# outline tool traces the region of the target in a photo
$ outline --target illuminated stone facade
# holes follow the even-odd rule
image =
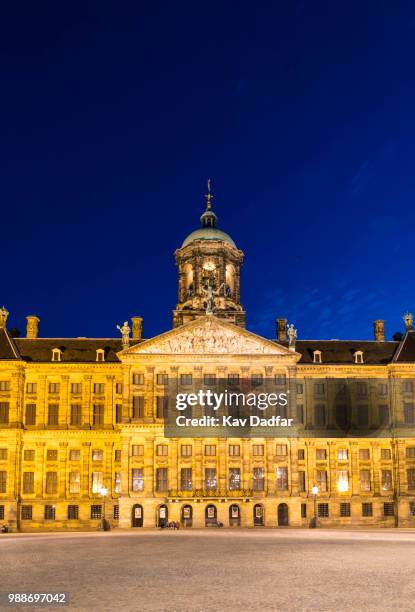
[[[176,254],[179,272],[179,300],[174,313],[173,329],[155,338],[142,340],[142,318],[132,317],[132,337],[122,339],[39,339],[36,316],[27,317],[27,338],[12,338],[7,329],[7,311],[0,311],[0,522],[13,530],[96,529],[103,514],[115,528],[153,528],[176,520],[184,527],[226,526],[309,526],[316,507],[320,525],[415,526],[415,439],[414,435],[415,335],[410,314],[405,318],[406,331],[401,340],[385,341],[383,321],[376,321],[374,341],[292,341],[290,347],[286,338],[286,321],[278,319],[276,339],[268,340],[245,330],[245,314],[240,303],[239,274],[243,256],[230,237],[216,228],[216,219],[209,204],[200,229],[190,235]],[[179,383],[184,386],[197,379],[212,385],[217,377],[232,384],[241,379],[268,380],[278,389],[290,389],[296,395],[287,415],[295,419],[297,436],[256,438],[164,438],[163,411]],[[317,485],[319,490],[315,500],[311,487]]]

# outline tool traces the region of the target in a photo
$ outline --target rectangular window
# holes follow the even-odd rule
[[[255,467],[253,470],[253,490],[256,491],[264,491],[265,485],[264,467]]]
[[[338,449],[337,456],[337,457],[339,461],[343,461],[348,459],[348,449],[340,448],[342,449]]]
[[[59,405],[57,404],[49,404],[48,407],[48,425],[51,426],[55,426],[59,424]]]
[[[363,427],[367,427],[369,422],[369,412],[368,405],[359,405],[357,409],[358,425],[358,426]]]
[[[347,405],[343,404],[336,404],[335,411],[336,409],[336,424],[341,427],[344,426],[348,425],[348,409]]]
[[[60,392],[60,383],[49,383],[48,388],[50,394],[56,394]]]
[[[402,384],[402,389],[403,393],[412,393],[413,391],[413,382],[411,381],[404,381]]]
[[[51,505],[45,505],[44,510],[44,519],[47,520],[55,520],[56,511],[55,506]]]
[[[122,450],[118,449],[114,451],[114,462],[117,463],[121,462],[121,451]]]
[[[362,503],[362,516],[365,517],[369,517],[373,516],[373,504],[369,502],[364,502],[366,503]]]
[[[239,374],[233,373],[232,374],[228,374],[228,384],[231,385],[238,385],[239,383]]]
[[[139,419],[144,417],[144,396],[133,396],[133,411],[132,418],[135,419]]]
[[[319,405],[315,405],[315,424],[318,426],[325,426],[326,420],[326,416],[325,405],[321,404],[317,404]]]
[[[318,506],[318,517],[323,518],[327,518],[329,515],[329,507],[328,503],[319,503]]]
[[[409,502],[409,515],[411,516],[415,516],[415,502]]]
[[[390,470],[382,470],[381,473],[381,480],[382,490],[387,491],[391,490],[392,488],[392,471]]]
[[[327,454],[326,449],[316,449],[316,460],[326,460],[326,458]]]
[[[7,471],[2,470],[1,472],[0,470],[0,493],[6,493],[7,485]]]
[[[7,460],[8,450],[7,448],[1,448],[0,451],[0,460]]]
[[[8,424],[9,422],[9,403],[7,402],[0,402],[0,423],[3,424]]]
[[[104,383],[94,383],[93,386],[93,393],[96,394],[103,395],[105,391],[105,387]]]
[[[192,383],[192,374],[181,374],[180,377],[180,384],[183,385],[191,385]]]
[[[79,461],[80,459],[80,450],[78,449],[70,449],[69,456],[70,461]]]
[[[159,492],[163,492],[168,490],[168,472],[167,468],[157,468],[156,471],[156,490]]]
[[[350,517],[351,515],[351,504],[348,502],[341,502],[340,505],[340,517]]]
[[[78,505],[74,505],[70,504],[72,505],[68,505],[67,510],[67,516],[68,520],[78,520],[79,516],[79,507]]]
[[[103,473],[101,472],[92,472],[92,493],[96,494],[100,493],[100,492],[103,487]]]
[[[412,403],[405,403],[404,406],[404,421],[406,425],[409,425],[414,424],[414,404]]]
[[[254,386],[261,386],[263,383],[263,375],[261,374],[253,374],[251,377],[251,385]]]
[[[57,492],[57,482],[58,484],[57,472],[46,472],[46,483],[45,490],[46,494],[56,494]]]
[[[157,402],[156,407],[156,418],[160,419],[164,418],[164,414],[167,414],[168,410],[169,398],[168,396],[157,396],[156,401]]]
[[[382,448],[381,451],[381,459],[384,460],[390,460],[391,458],[391,450],[388,448]]]
[[[119,505],[114,505],[113,508],[113,516],[114,520],[119,520]]]
[[[406,458],[410,459],[414,459],[415,457],[415,447],[407,447],[406,450]]]
[[[370,449],[366,448],[368,449],[359,449],[359,460],[363,461],[367,461],[370,460]]]
[[[183,491],[191,491],[192,489],[192,469],[190,468],[181,468],[180,475],[180,489]]]
[[[100,426],[104,425],[104,405],[102,404],[94,404],[93,407],[93,425],[96,426]]]
[[[344,492],[348,491],[349,487],[349,478],[348,471],[346,470],[339,470],[337,476],[337,487],[339,492]]]
[[[185,444],[181,445],[181,456],[184,457],[188,457],[192,456],[192,445],[188,445]]]
[[[35,450],[29,449],[28,450],[24,450],[24,461],[34,461],[35,459]]]
[[[378,412],[379,424],[382,425],[387,425],[389,422],[389,410],[388,405],[379,405],[378,408]]]
[[[279,490],[288,490],[288,468],[284,466],[278,466],[276,470],[276,488]]]
[[[117,424],[121,423],[122,421],[122,404],[116,404],[115,409],[115,420]]]
[[[360,396],[367,396],[368,391],[367,384],[366,382],[358,382],[357,385],[357,395]]]
[[[81,394],[82,390],[82,384],[80,383],[71,383],[71,394],[75,394],[77,395]]]
[[[58,457],[58,453],[57,449],[48,449],[46,455],[46,460],[49,461],[57,461]]]
[[[363,491],[370,491],[371,489],[371,483],[370,470],[360,470],[360,490]]]
[[[260,444],[256,444],[252,446],[252,452],[253,456],[263,456],[264,454],[264,445]]]
[[[135,468],[133,469],[132,470],[132,488],[133,492],[142,492],[144,489],[144,478],[143,469],[141,468]]]
[[[240,478],[240,468],[233,468],[229,469],[229,489],[232,490],[240,490],[241,481]]]
[[[27,383],[26,386],[26,392],[29,393],[36,393],[37,391],[37,383]]]
[[[168,445],[164,444],[160,444],[156,446],[156,452],[157,456],[168,456]]]
[[[306,475],[305,471],[299,471],[298,473],[299,491],[301,492],[305,492],[306,490]]]
[[[208,490],[216,490],[217,484],[216,472],[216,468],[205,468],[205,488]]]
[[[387,395],[388,391],[388,385],[385,383],[380,383],[378,386],[378,394],[382,396],[383,396]]]
[[[240,456],[240,445],[230,444],[228,448],[229,457],[230,456]]]
[[[92,452],[92,461],[102,461],[103,459],[103,450],[99,449],[93,449]]]
[[[80,492],[80,472],[76,471],[77,472],[70,472],[69,475],[69,492],[73,494],[76,494]]]
[[[283,444],[277,444],[276,447],[276,456],[286,456],[287,454],[287,445]]]
[[[114,493],[119,494],[121,491],[121,473],[119,472],[115,472],[114,475]]]
[[[81,425],[81,405],[79,404],[71,404],[70,422],[71,426],[77,426]]]
[[[323,383],[315,383],[314,386],[314,394],[317,395],[324,395],[325,391],[325,384]]]
[[[298,449],[298,460],[300,461],[304,461],[305,459],[305,449]]]
[[[102,506],[98,504],[93,504],[95,505],[91,505],[91,513],[90,515],[91,519],[101,519],[102,515]]]
[[[121,395],[122,395],[123,391],[123,387],[122,383],[118,382],[115,384],[115,388],[116,394]]]
[[[298,404],[300,405],[297,405],[297,421],[300,423],[304,423],[304,408],[302,404]]]
[[[21,519],[24,520],[32,520],[32,506],[30,505],[22,505],[21,510]]]
[[[413,468],[411,468],[407,470],[407,475],[408,489],[412,489],[411,490],[415,489],[415,469]]]
[[[36,404],[26,404],[25,411],[25,421],[26,425],[35,425],[36,423]]]
[[[307,518],[307,504],[305,503],[301,503],[301,518]]]
[[[204,385],[215,385],[216,383],[216,375],[214,374],[205,374],[204,377]]]
[[[275,385],[278,386],[285,386],[286,384],[286,375],[284,374],[280,374],[275,376]]]
[[[303,384],[299,383],[297,384],[296,385],[296,392],[298,395],[302,395],[304,391]]]
[[[204,452],[205,456],[216,456],[216,445],[205,445],[204,448]]]
[[[23,493],[26,494],[33,494],[34,492],[34,472],[23,472]]]
[[[157,384],[160,385],[168,385],[168,375],[163,373],[159,373],[158,375],[157,373]]]
[[[144,454],[144,445],[132,445],[132,456],[143,456]]]
[[[392,502],[388,502],[384,503],[384,516],[387,517],[393,517],[394,515],[394,503]]]
[[[133,384],[136,385],[143,385],[144,383],[144,374],[142,373],[134,373],[133,376]]]
[[[316,475],[317,485],[320,493],[321,492],[327,492],[327,471],[325,470],[317,470]]]

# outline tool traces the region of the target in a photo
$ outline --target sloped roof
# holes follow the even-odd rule
[[[400,363],[405,362],[415,362],[415,330],[409,330],[406,334],[402,342],[400,347],[396,353],[394,360],[394,362]]]
[[[313,363],[313,352],[317,350],[322,352],[322,364],[354,364],[354,353],[357,351],[363,351],[363,364],[376,365],[383,365],[391,362],[396,351],[400,343],[396,341],[389,341],[379,342],[375,341],[345,340],[298,340],[295,345],[295,350],[302,355],[298,365]]]
[[[30,362],[51,362],[52,349],[59,348],[62,352],[62,362],[78,363],[85,362],[96,362],[96,353],[97,349],[104,349],[105,362],[119,362],[117,354],[122,348],[122,343],[121,339],[92,339],[88,338],[66,339],[49,339],[39,338],[35,339],[17,338],[15,341],[23,360]]]
[[[9,335],[6,330],[2,328],[0,331],[0,360],[11,360],[20,359],[20,355],[13,339]]]

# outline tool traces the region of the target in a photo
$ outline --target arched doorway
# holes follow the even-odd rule
[[[285,503],[280,503],[278,506],[278,526],[288,526],[289,524],[289,516],[288,505]]]
[[[157,510],[157,526],[163,528],[167,526],[168,520],[168,510],[167,506],[163,504],[163,505],[159,506]]]
[[[212,505],[214,504],[210,504],[206,507],[205,512],[205,525],[206,527],[211,526],[217,526],[217,511],[216,506]]]
[[[253,520],[254,526],[264,526],[264,508],[262,504],[257,504],[254,506],[253,513]]]
[[[229,524],[231,527],[235,527],[240,526],[241,522],[241,518],[240,507],[236,504],[232,504],[229,508]]]
[[[132,508],[132,527],[136,528],[137,527],[143,527],[143,507],[139,504],[134,504]]]
[[[192,506],[190,505],[186,505],[182,507],[181,516],[181,522],[184,528],[185,527],[192,527]]]

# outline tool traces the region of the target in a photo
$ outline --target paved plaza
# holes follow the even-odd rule
[[[341,530],[286,530],[115,531],[109,533],[9,534],[0,536],[2,591],[23,592],[69,592],[70,606],[60,606],[65,610],[109,610],[168,611],[293,610],[415,610],[415,531],[395,530],[351,531]],[[41,608],[21,605],[20,609],[33,610]],[[56,605],[41,609],[59,609]]]

